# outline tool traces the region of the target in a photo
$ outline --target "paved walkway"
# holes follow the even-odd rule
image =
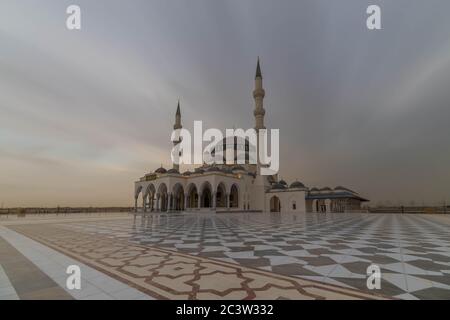
[[[153,299],[153,298],[82,263],[63,254],[4,227],[0,225],[0,300],[35,299],[41,300],[82,299],[90,300],[139,299]],[[67,277],[66,270],[69,265],[78,265],[81,270],[81,290],[69,290],[66,286]]]
[[[273,299],[324,299],[375,298],[374,294],[403,299],[450,299],[450,253],[449,216],[424,215],[384,215],[350,214],[321,215],[313,214],[216,214],[151,214],[144,217],[125,215],[110,217],[80,216],[68,218],[50,217],[30,221],[18,219],[0,222],[9,228],[9,232],[63,255],[119,282],[157,299],[227,299],[231,298],[248,299],[262,298]],[[381,290],[368,290],[366,286],[367,266],[377,264],[382,270]]]

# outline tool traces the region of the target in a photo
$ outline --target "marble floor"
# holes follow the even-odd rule
[[[153,298],[126,284],[111,277],[59,252],[4,227],[0,225],[0,300],[70,300],[74,299],[87,300],[152,300]],[[76,265],[80,267],[81,275],[81,290],[69,290],[66,285],[67,275],[66,270],[69,265]]]
[[[436,215],[304,214],[179,214],[151,214],[143,216],[124,215],[110,216],[73,216],[26,220],[14,219],[0,221],[9,232],[64,255],[143,293],[147,298],[166,299],[284,299],[353,299],[388,298],[411,299],[450,299],[450,216]],[[381,268],[381,289],[369,290],[367,286],[367,267],[374,263]]]

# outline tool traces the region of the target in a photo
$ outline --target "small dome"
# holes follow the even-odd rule
[[[339,191],[346,191],[354,193],[357,193],[352,190],[342,186],[338,186],[334,188],[334,190]]]
[[[174,168],[170,169],[167,171],[167,173],[172,174],[180,174],[178,170]]]
[[[185,176],[190,176],[192,173],[193,172],[187,171],[182,174]]]
[[[290,188],[305,188],[304,184],[299,181],[297,181],[293,182],[290,186]]]
[[[315,192],[319,191],[319,189],[315,187],[311,188],[313,189],[310,189],[311,192]]]
[[[281,190],[286,189],[286,186],[282,184],[278,183],[274,183],[276,184],[272,185],[272,189],[275,190]]]
[[[222,172],[227,173],[232,173],[232,169],[228,167],[224,166],[221,170]]]
[[[167,173],[167,170],[165,168],[161,167],[157,169],[156,168],[155,173],[163,174]]]
[[[332,191],[332,189],[328,187],[323,187],[325,188],[320,189],[320,191]]]
[[[205,171],[210,172],[218,172],[221,170],[216,166],[212,166],[206,169],[208,170]]]
[[[235,165],[237,166],[233,166],[232,171],[246,171],[244,167],[239,165]]]
[[[278,183],[283,185],[286,186],[287,186],[287,182],[286,181],[282,179],[282,181],[281,179]]]
[[[196,168],[195,171],[195,173],[202,174],[204,173],[204,170],[201,168]]]

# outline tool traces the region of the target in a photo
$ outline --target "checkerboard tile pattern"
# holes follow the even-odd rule
[[[372,264],[379,265],[382,273],[381,289],[378,293],[401,299],[450,299],[450,217],[442,215],[405,215],[389,214],[381,215],[359,214],[253,214],[150,214],[130,220],[123,220],[92,222],[80,222],[62,226],[66,228],[128,241],[138,244],[149,245],[198,256],[260,269],[278,274],[314,280],[369,292],[366,285],[367,267]]]
[[[190,255],[146,245],[136,244],[109,236],[72,230],[67,226],[47,224],[17,225],[9,227],[28,237],[92,267],[157,299],[274,299],[383,299],[384,297],[366,294],[360,291],[272,273],[225,262]]]

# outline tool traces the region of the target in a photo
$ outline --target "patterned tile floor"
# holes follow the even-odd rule
[[[424,215],[301,214],[149,214],[145,217],[104,219],[68,219],[62,223],[57,220],[33,224],[13,223],[10,228],[121,280],[156,298],[354,298],[369,298],[360,291],[374,294],[366,288],[366,269],[372,263],[380,266],[382,273],[381,290],[376,290],[377,294],[404,299],[450,299],[450,216]],[[220,289],[220,283],[227,283],[227,288]]]
[[[78,260],[72,259],[52,249],[4,227],[0,223],[0,300],[53,300],[70,299],[93,300],[152,300],[152,297],[96,270],[85,265]],[[81,290],[71,290],[67,288],[66,281],[68,276],[66,272],[69,265],[79,265],[81,273]]]
[[[188,255],[174,251],[147,245],[134,244],[116,237],[76,231],[69,225],[43,223],[45,224],[32,224],[10,225],[10,232],[25,235],[31,241],[38,242],[50,250],[57,250],[59,253],[85,264],[129,286],[137,289],[153,298],[160,299],[270,299],[382,299],[386,297],[371,295],[355,290],[298,278],[285,276],[225,262]],[[103,284],[108,285],[107,291],[111,291],[109,281]],[[85,295],[83,287],[79,294]]]
[[[85,223],[73,223],[71,229],[125,239],[137,244],[151,245],[194,255],[261,269],[283,275],[299,277],[356,289],[368,292],[366,281],[367,267],[371,264],[377,264],[382,270],[381,294],[402,299],[450,299],[450,216],[424,215],[407,215],[387,214],[383,215],[341,214],[318,215],[314,214],[225,214],[212,216],[205,214],[150,214],[143,218],[139,217],[131,223],[126,221],[120,221]]]

